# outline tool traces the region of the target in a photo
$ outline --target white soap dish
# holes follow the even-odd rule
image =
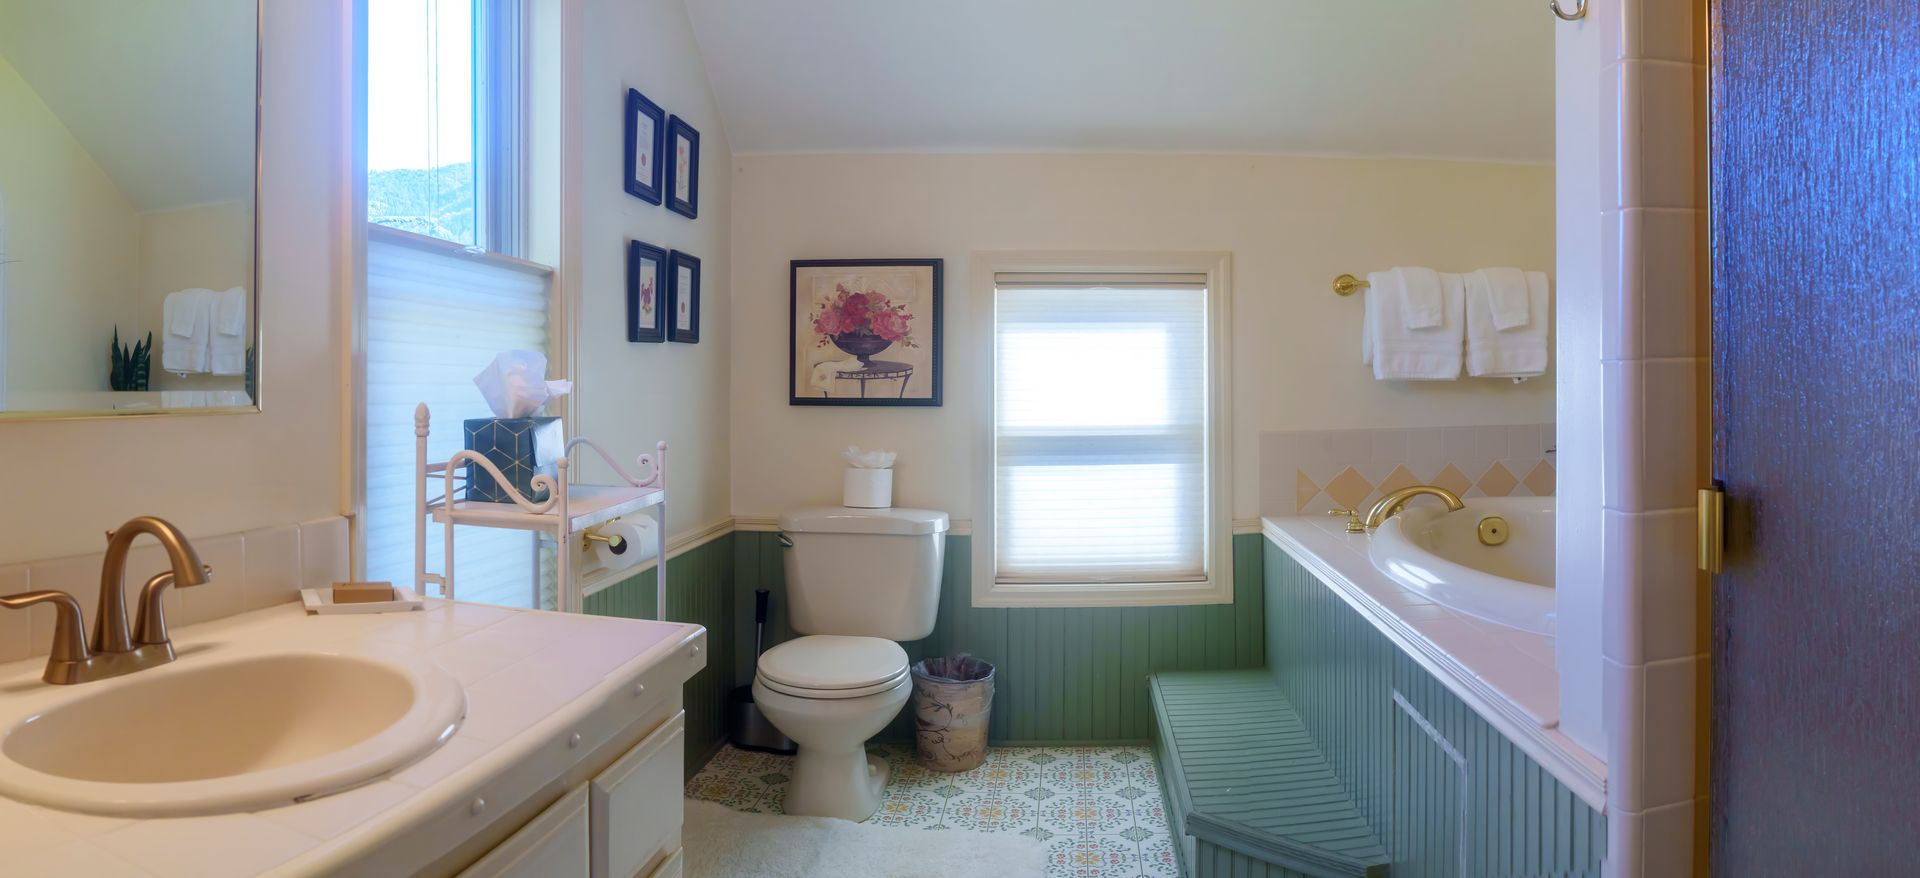
[[[302,600],[307,613],[313,615],[338,615],[407,612],[421,610],[425,602],[409,588],[396,585],[394,589],[396,599],[389,601],[346,603],[334,603],[331,588],[301,588]]]

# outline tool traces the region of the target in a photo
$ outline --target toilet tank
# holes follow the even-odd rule
[[[798,633],[877,637],[899,642],[926,638],[935,626],[948,520],[945,512],[914,509],[862,509],[820,506],[781,514],[779,523],[788,544],[782,554],[791,627]]]

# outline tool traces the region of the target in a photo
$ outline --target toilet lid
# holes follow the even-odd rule
[[[831,635],[809,635],[774,646],[760,657],[757,667],[760,677],[784,687],[808,690],[846,690],[861,689],[895,682],[907,672],[908,660],[906,652],[895,642],[879,638]]]

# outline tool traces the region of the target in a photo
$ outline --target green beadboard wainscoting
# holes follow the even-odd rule
[[[1390,852],[1392,876],[1598,876],[1605,851],[1606,820],[1490,725],[1277,544],[1264,543],[1265,612],[1270,670],[1362,813]]]
[[[976,608],[971,605],[971,537],[948,536],[937,626],[930,637],[903,645],[911,658],[972,653],[996,664],[996,690],[989,738],[1002,744],[1137,743],[1149,740],[1154,720],[1145,678],[1155,671],[1260,668],[1266,660],[1260,534],[1234,536],[1234,604],[1156,607],[1072,608]],[[752,679],[754,589],[767,588],[773,593],[774,609],[767,631],[768,647],[794,636],[785,614],[784,575],[776,533],[739,532],[734,535],[734,678],[743,685]],[[882,737],[901,739],[912,735],[911,711],[905,711]]]
[[[700,624],[708,629],[708,664],[688,681],[684,689],[684,708],[686,715],[686,769],[688,778],[699,770],[723,742],[722,714],[726,697],[735,679],[734,650],[731,643],[734,588],[734,534],[727,534],[668,559],[667,619]],[[644,571],[585,598],[584,612],[598,615],[642,619],[654,619],[656,590],[651,564]]]

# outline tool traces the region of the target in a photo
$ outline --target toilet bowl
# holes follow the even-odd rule
[[[865,741],[886,727],[903,709],[911,686],[907,654],[898,643],[921,640],[934,631],[949,518],[943,511],[904,508],[862,509],[826,507],[794,510],[780,516],[786,601],[792,630],[803,636],[768,649],[758,660],[752,695],[768,721],[797,744],[797,751],[783,806],[787,814],[864,821],[878,809],[887,779],[886,765],[865,755]]]
[[[771,723],[796,743],[798,749],[784,804],[786,813],[864,821],[878,809],[887,780],[887,765],[865,753],[865,742],[887,726],[902,710],[911,686],[906,652],[896,643],[879,638],[825,635],[813,635],[786,642],[766,652],[759,662],[753,687],[754,699]]]

